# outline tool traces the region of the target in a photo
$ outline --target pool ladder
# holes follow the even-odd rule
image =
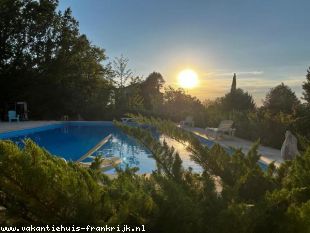
[[[112,136],[112,134],[109,134],[108,136],[104,138],[97,144],[85,154],[76,161],[76,162],[80,162],[84,160],[88,157],[92,155],[94,153],[105,144],[109,141]]]

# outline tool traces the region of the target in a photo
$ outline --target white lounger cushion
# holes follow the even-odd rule
[[[232,120],[225,120],[221,121],[218,128],[206,128],[207,132],[208,130],[213,132],[216,133],[215,137],[217,137],[219,133],[223,133],[227,132],[228,133],[233,134],[235,130],[236,129],[232,128],[233,122]]]

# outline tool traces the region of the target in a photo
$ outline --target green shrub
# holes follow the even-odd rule
[[[111,181],[105,176],[90,169],[86,169],[73,162],[67,162],[55,156],[50,155],[48,152],[39,147],[30,140],[26,140],[25,145],[23,149],[19,149],[17,145],[9,141],[0,141],[0,189],[3,194],[0,201],[7,209],[8,222],[39,224],[75,224],[79,225],[92,224],[99,224],[121,222],[136,224],[145,222],[140,213],[148,214],[153,205],[151,199],[143,190],[143,178],[132,174],[129,171],[121,172],[117,179]],[[149,208],[144,208],[146,203]]]
[[[294,130],[293,125],[294,121],[294,117],[283,113],[273,114],[267,111],[261,110],[256,112],[231,112],[230,117],[234,122],[236,130],[236,135],[242,138],[248,139],[254,141],[260,139],[263,145],[271,146],[276,148],[280,148],[285,138],[285,134],[286,130]]]
[[[294,161],[285,162],[277,169],[272,163],[266,171],[262,171],[256,162],[261,158],[257,152],[258,142],[247,155],[238,150],[231,155],[217,144],[210,149],[202,146],[192,134],[177,127],[173,122],[139,116],[132,116],[138,121],[154,126],[161,132],[181,142],[187,142],[192,159],[203,168],[203,172],[198,174],[189,169],[183,168],[179,154],[165,143],[159,143],[148,130],[127,126],[115,121],[116,126],[135,138],[149,148],[157,162],[157,170],[146,176],[137,175],[135,168],[118,171],[116,179],[110,179],[96,170],[82,168],[78,165],[53,156],[30,141],[26,141],[23,149],[18,148],[14,143],[7,141],[0,141],[0,205],[5,206],[7,210],[2,224],[10,225],[21,224],[68,224],[83,225],[87,224],[102,225],[112,225],[125,224],[133,226],[144,224],[147,232],[196,232],[200,233],[237,232],[269,233],[276,232],[309,232],[310,228],[310,178],[310,147]]]

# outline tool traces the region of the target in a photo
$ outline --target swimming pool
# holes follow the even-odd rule
[[[0,139],[9,139],[22,146],[23,139],[30,138],[40,146],[46,149],[52,154],[63,158],[69,161],[76,161],[96,145],[104,138],[111,134],[112,136],[108,142],[98,149],[95,154],[101,154],[105,156],[116,156],[121,158],[122,162],[119,166],[120,168],[131,167],[139,167],[138,173],[150,173],[156,169],[156,163],[152,156],[151,152],[143,145],[133,138],[123,133],[121,130],[114,126],[112,122],[66,122],[54,124],[28,129],[9,132],[0,134]],[[183,162],[183,167],[187,168],[191,167],[194,172],[201,172],[202,168],[190,159],[190,153],[186,150],[186,146],[177,141],[165,136],[157,134],[158,139],[161,141],[166,140],[169,145],[174,147],[179,154]],[[215,143],[202,137],[197,136],[202,143],[210,147]],[[268,165],[260,161],[259,165],[263,170],[267,169]],[[115,173],[115,168],[106,172],[111,174]],[[227,148],[229,154],[233,152],[231,149]],[[91,159],[86,159],[85,162],[91,161]]]
[[[17,131],[0,134],[0,139],[9,139],[22,146],[22,139],[29,138],[36,142],[40,146],[46,149],[52,154],[63,158],[70,161],[76,161],[91,149],[99,142],[110,134],[112,135],[109,141],[100,148],[96,153],[102,154],[106,156],[116,156],[121,158],[123,162],[119,165],[121,168],[130,167],[138,167],[139,169],[138,173],[149,173],[156,169],[156,163],[152,156],[151,152],[133,138],[123,133],[121,130],[114,126],[112,122],[68,122],[66,123],[54,124],[41,127]],[[183,161],[183,165],[185,168],[192,167],[194,171],[201,171],[200,167],[190,160],[189,154],[186,150],[185,146],[171,139],[168,144],[174,146],[178,150]],[[107,171],[107,173],[115,173],[114,169]],[[89,158],[84,161],[91,161]],[[165,140],[169,140],[166,136]],[[164,139],[160,136],[162,141]]]

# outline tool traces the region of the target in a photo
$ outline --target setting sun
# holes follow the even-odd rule
[[[179,85],[183,88],[193,88],[197,86],[198,84],[198,76],[196,72],[190,69],[186,69],[186,70],[181,71],[178,76]]]

